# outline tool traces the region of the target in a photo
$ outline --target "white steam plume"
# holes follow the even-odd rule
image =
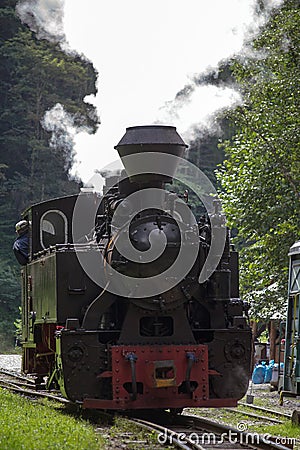
[[[68,152],[72,153],[74,142],[75,130],[74,121],[74,117],[69,114],[65,111],[63,106],[59,102],[55,106],[46,112],[42,121],[40,122],[45,130],[52,133],[50,141],[50,146],[58,150],[64,150]]]
[[[194,81],[190,86],[190,91],[187,97],[178,96],[172,101],[168,102],[161,108],[159,118],[156,123],[169,124],[175,124],[187,143],[194,139],[198,128],[208,127],[210,130],[213,126],[213,116],[220,110],[234,107],[242,103],[242,99],[238,91],[229,87],[221,87],[210,85],[197,86]]]
[[[74,151],[74,139],[76,134],[83,131],[91,134],[91,128],[85,125],[80,125],[80,115],[76,114],[72,115],[65,111],[64,106],[58,103],[46,112],[41,122],[42,127],[47,131],[52,133],[49,144],[53,148],[60,152],[64,152],[67,157],[67,164],[70,162],[68,157],[73,157]]]
[[[181,91],[177,93],[174,99],[166,102],[160,109],[156,123],[175,124],[187,143],[194,139],[198,128],[204,128],[211,129],[214,125],[214,116],[221,110],[235,107],[243,102],[237,86],[232,83],[225,85],[221,81],[218,86],[212,84],[208,81],[204,83],[205,77],[209,76],[217,78],[219,70],[218,66],[214,67],[208,67],[203,71],[194,75]],[[228,55],[224,55],[225,59],[222,59],[218,64],[225,64],[227,60],[233,57],[243,59],[250,57],[260,59],[265,57],[265,53],[261,51],[255,51],[248,45],[258,34],[263,26],[267,23],[273,10],[281,6],[284,0],[263,0],[263,9],[258,10],[258,4],[257,0],[251,0],[250,4],[252,12],[252,16],[248,26],[245,25],[243,31],[239,30],[240,36],[240,49],[229,50]],[[204,112],[203,105],[205,105],[205,114]]]
[[[16,6],[16,12],[22,22],[26,24],[36,35],[37,39],[45,39],[53,43],[59,43],[63,51],[70,53],[70,50],[67,44],[64,29],[64,8],[65,4],[64,0],[19,0]],[[61,104],[57,103],[54,107],[47,111],[41,121],[43,128],[47,131],[53,133],[49,143],[52,148],[68,153],[69,156],[73,155],[74,141],[75,134],[83,131],[91,133],[92,129],[84,125],[80,125],[80,115],[72,115],[66,112]],[[70,162],[67,158],[67,164]]]
[[[46,39],[52,42],[59,43],[65,41],[65,36],[63,27],[64,7],[64,0],[20,0],[16,7],[16,11],[22,22],[29,26],[30,29],[35,32],[39,39]]]
[[[185,137],[196,127],[211,124],[211,116],[221,108],[233,106],[241,100],[235,86],[207,86],[196,81],[209,65],[217,71],[219,62],[236,55],[242,58],[250,55],[251,49],[245,45],[268,19],[272,10],[282,4],[284,0],[260,0],[264,5],[264,11],[257,14],[258,0],[212,0],[208,2],[189,0],[184,4],[178,0],[154,0],[150,2],[113,0],[106,2],[91,0],[84,5],[81,0],[19,0],[18,11],[23,20],[42,37],[56,41],[67,51],[62,25],[63,19],[63,7],[65,3],[65,30],[72,47],[92,60],[101,74],[101,87],[94,103],[101,110],[102,124],[97,135],[89,137],[85,134],[76,136],[78,158],[82,160],[80,171],[83,178],[88,177],[95,167],[94,155],[101,153],[99,165],[106,164],[115,158],[114,146],[127,126],[154,122],[173,123]],[[177,96],[186,87],[185,95]],[[186,74],[195,74],[188,78]]]

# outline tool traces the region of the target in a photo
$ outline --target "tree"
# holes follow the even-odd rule
[[[36,40],[30,31],[26,29],[18,32],[16,36],[5,41],[0,52],[3,107],[0,124],[0,145],[5,151],[1,161],[8,166],[7,175],[14,185],[16,174],[24,175],[23,184],[23,192],[34,193],[35,198],[26,196],[26,201],[32,202],[57,194],[57,180],[65,185],[59,188],[62,194],[70,186],[69,173],[73,160],[73,148],[66,140],[64,146],[59,149],[49,146],[51,134],[43,125],[43,118],[47,110],[51,109],[58,103],[62,103],[65,109],[73,118],[74,126],[78,128],[87,127],[94,133],[97,125],[97,117],[93,106],[84,102],[84,97],[91,93],[96,93],[95,83],[96,75],[91,63],[76,57],[67,55],[48,42]],[[56,178],[52,177],[55,166]],[[33,190],[33,183],[37,189]]]
[[[15,12],[16,0],[6,0],[1,3],[0,12],[0,94],[1,98],[0,113],[0,236],[2,244],[0,250],[0,309],[1,317],[10,316],[5,323],[5,328],[11,335],[13,328],[13,321],[17,317],[20,300],[19,279],[19,269],[12,254],[12,245],[14,238],[14,223],[20,219],[21,212],[33,203],[59,196],[79,192],[80,180],[71,177],[70,172],[74,158],[73,142],[65,124],[66,119],[77,130],[85,129],[92,133],[96,131],[98,124],[98,118],[94,106],[83,101],[86,96],[97,92],[96,86],[97,74],[91,62],[76,54],[66,54],[57,45],[44,40],[38,40],[32,32],[20,21]],[[51,114],[61,114],[56,121],[46,123],[46,118]]]
[[[222,140],[230,138],[233,134],[233,130],[228,120],[224,117],[218,117],[217,114],[212,118],[214,127],[210,128],[205,127],[199,128],[194,133],[196,137],[190,144],[188,152],[188,160],[190,161],[202,170],[216,188],[220,188],[221,187],[216,177],[216,169],[224,162],[224,149],[219,145]]]
[[[252,303],[253,316],[266,318],[285,307],[288,266],[288,249],[299,236],[300,187],[299,130],[299,8],[294,0],[286,0],[281,8],[276,10],[268,23],[252,44],[252,57],[232,61],[232,71],[241,88],[244,104],[226,116],[235,124],[237,130],[233,139],[224,143],[226,158],[223,169],[219,171],[218,176],[225,192],[223,196],[223,204],[229,220],[229,225],[238,229],[237,243],[241,246],[241,283],[243,296]]]

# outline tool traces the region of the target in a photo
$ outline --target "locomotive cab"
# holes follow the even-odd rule
[[[81,310],[89,304],[90,298],[97,295],[100,290],[85,275],[78,263],[74,250],[72,234],[72,217],[74,206],[78,196],[74,195],[47,201],[34,205],[22,215],[31,223],[29,246],[29,262],[22,270],[22,346],[23,350],[22,363],[22,372],[35,374],[40,378],[47,376],[54,366],[56,353],[55,334],[58,327],[64,326],[68,317],[80,316]],[[86,195],[86,203],[90,205],[100,201],[94,194]]]

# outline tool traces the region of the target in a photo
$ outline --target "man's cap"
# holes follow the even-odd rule
[[[29,226],[29,222],[26,220],[22,220],[18,222],[15,226],[16,232],[19,233],[23,232],[27,230]]]

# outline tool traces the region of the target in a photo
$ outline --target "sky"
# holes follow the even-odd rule
[[[34,7],[35,27],[39,37],[60,36],[68,50],[73,49],[85,55],[94,65],[99,74],[97,96],[88,96],[85,100],[96,105],[101,124],[95,136],[84,132],[74,135],[76,160],[73,170],[87,183],[96,171],[119,158],[114,148],[124,134],[127,126],[158,123],[176,126],[178,131],[188,144],[193,135],[191,131],[194,125],[209,124],[211,115],[220,108],[233,105],[241,101],[239,93],[233,89],[208,86],[196,87],[193,81],[194,76],[217,66],[219,61],[240,52],[245,52],[244,40],[257,31],[260,22],[254,12],[255,0],[158,0],[21,0],[20,4],[28,14]],[[193,87],[192,95],[180,104],[175,101],[176,94],[188,84]],[[265,0],[270,8],[279,4],[281,0]]]

